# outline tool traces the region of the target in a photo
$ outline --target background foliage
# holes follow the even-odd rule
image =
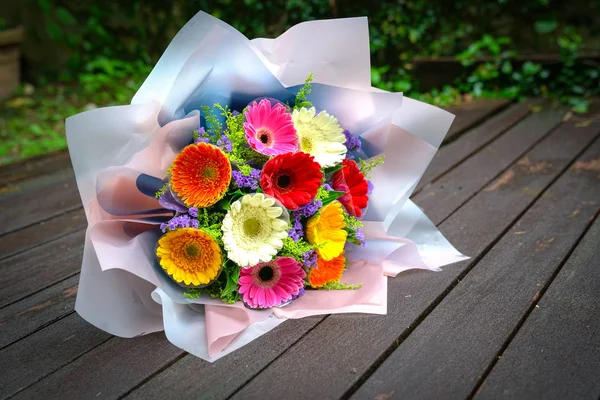
[[[586,111],[588,97],[600,94],[599,68],[600,36],[600,2],[593,0],[457,0],[451,1],[411,0],[230,0],[131,0],[127,2],[116,0],[4,0],[0,18],[6,26],[23,24],[28,30],[28,41],[23,45],[25,78],[28,83],[0,112],[0,163],[64,147],[62,119],[86,108],[127,103],[180,27],[200,9],[228,22],[249,37],[275,37],[291,26],[305,20],[368,15],[370,25],[373,84],[384,89],[398,91],[440,105],[452,104],[460,101],[462,95],[518,98],[522,96],[550,96],[572,105],[575,111]],[[423,57],[456,57],[460,62],[456,75],[432,86],[427,74],[422,73]],[[550,57],[531,57],[539,54],[555,54],[555,61]]]

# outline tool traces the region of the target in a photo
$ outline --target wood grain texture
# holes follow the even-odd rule
[[[44,244],[60,238],[70,233],[84,229],[87,225],[85,213],[82,207],[75,210],[59,215],[46,221],[43,221],[8,234],[2,237],[0,241],[0,260],[24,251]]]
[[[81,267],[82,255],[85,231],[78,231],[62,238],[0,261],[0,269],[2,273],[2,279],[0,283],[0,308],[13,302],[26,297],[36,292],[77,273]]]
[[[302,391],[307,397],[332,398],[342,397],[371,368],[410,333],[423,314],[427,314],[473,263],[475,259],[447,267],[440,273],[410,271],[388,281],[388,315],[384,317],[367,315],[334,315],[329,317],[240,391],[238,399],[257,398],[269,387],[268,395],[276,398],[291,392]],[[449,240],[470,256],[475,257],[482,254],[527,207],[535,200],[535,196],[548,186],[593,139],[598,131],[591,127],[573,132],[572,125],[565,125],[550,135],[522,159],[535,165],[546,160],[551,161],[552,167],[532,173],[530,168],[522,168],[523,162],[514,164],[516,184],[507,186],[501,191],[481,191],[441,225],[441,229]],[[295,372],[291,365],[303,365],[303,369]],[[267,385],[272,380],[277,381],[278,385]],[[528,188],[529,195],[524,195],[523,188]],[[309,370],[312,374],[304,375],[303,370]],[[465,168],[462,173],[466,175],[471,172]]]
[[[15,192],[5,192],[0,199],[0,212],[3,218],[0,227],[0,236],[61,214],[81,207],[81,201],[72,170],[68,170],[51,175],[46,175],[19,183]]]
[[[471,156],[511,127],[531,113],[531,109],[543,103],[542,99],[530,99],[525,101],[511,105],[506,109],[463,134],[456,140],[440,148],[415,189],[415,194],[425,186],[449,171],[454,167],[467,158]]]
[[[0,336],[0,349],[36,331],[73,312],[76,294],[78,289],[79,273],[46,289],[4,308],[0,309],[0,328],[2,332]]]
[[[51,174],[57,171],[65,169],[70,167],[71,163],[68,151],[64,150],[56,153],[18,163],[11,164],[0,168],[0,189],[10,184],[36,176]]]
[[[447,108],[448,111],[456,115],[455,120],[450,129],[445,139],[445,143],[453,140],[467,129],[479,123],[510,104],[510,100],[504,99],[476,99],[470,102],[462,104],[458,106]]]
[[[164,399],[203,398],[207,399],[222,398],[226,397],[280,354],[295,341],[299,339],[302,333],[317,323],[320,318],[310,317],[299,321],[295,328],[286,323],[279,326],[272,331],[273,335],[264,335],[247,345],[212,364],[191,355],[187,355],[151,380],[129,394],[128,399]],[[141,379],[130,379],[123,385],[121,390],[134,387]],[[112,385],[107,385],[107,381],[98,380],[98,389],[113,391]],[[133,356],[135,360],[140,360],[141,355]],[[95,359],[89,359],[91,363],[100,361]],[[102,360],[101,365],[108,364]],[[84,393],[88,393],[87,388]],[[163,345],[158,348],[162,349]]]
[[[589,225],[590,219],[597,213],[600,188],[596,174],[577,174],[570,169],[556,181],[431,313],[385,361],[355,394],[354,398],[371,398],[386,392],[401,398],[421,399],[440,398],[465,398],[469,396],[512,332],[536,302],[540,292],[549,281]],[[579,160],[597,159],[600,155],[600,139]],[[574,216],[574,210],[580,211]]]
[[[168,342],[163,332],[159,332],[132,339],[119,338],[115,337],[96,347],[91,351],[29,387],[12,399],[46,399],[50,398],[63,399],[115,399],[123,395],[137,383],[142,381],[165,365],[171,362],[183,354],[182,350]],[[205,378],[200,374],[192,378],[194,380]]]
[[[515,161],[560,123],[565,111],[563,107],[545,107],[540,111],[529,116],[470,158],[432,184],[425,187],[414,199],[420,206],[431,210],[428,214],[429,218],[436,224],[442,221],[449,212],[456,209],[481,189],[486,183],[495,178],[498,173],[506,168]]]
[[[600,399],[600,381],[598,373],[600,369],[600,325],[598,301],[600,290],[600,271],[598,257],[600,238],[600,219],[596,219],[592,226],[542,298],[506,350],[474,398],[479,399],[527,399],[532,398],[555,399]]]
[[[0,398],[5,399],[34,383],[45,376],[55,371],[111,337],[108,333],[100,330],[83,320],[76,314],[71,314],[65,318],[7,347],[0,351],[0,370],[4,372],[0,376]],[[61,396],[53,396],[57,398]]]

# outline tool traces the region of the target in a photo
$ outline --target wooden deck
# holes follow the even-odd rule
[[[162,332],[133,339],[116,338],[88,324],[73,312],[86,223],[67,153],[0,169],[0,372],[0,399],[181,399],[185,398],[284,399],[370,399],[515,398],[598,399],[600,395],[600,204],[600,104],[596,103],[588,115],[565,117],[566,110],[534,99],[516,104],[499,101],[477,102],[452,110],[458,117],[447,141],[426,172],[413,197],[453,244],[472,259],[446,267],[443,272],[409,271],[389,280],[388,315],[333,315],[288,321],[245,347],[212,364],[189,355],[169,343]]]

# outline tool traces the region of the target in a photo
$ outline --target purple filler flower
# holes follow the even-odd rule
[[[346,138],[345,145],[349,150],[360,151],[361,149],[361,142],[359,138],[355,136],[351,135],[353,134],[347,130],[344,130],[344,134]]]
[[[313,216],[322,206],[322,201],[313,199],[310,203],[300,208],[299,207],[298,213],[307,218]]]
[[[370,196],[374,189],[374,186],[371,180],[367,180],[368,188],[367,195]]]
[[[243,175],[241,171],[235,170],[237,171],[232,171],[232,177],[236,185],[240,188],[248,187],[253,190],[258,189],[261,171],[257,169],[252,169],[249,176]]]
[[[357,228],[356,230],[355,237],[360,243],[360,244],[362,247],[366,247],[366,244],[364,234],[364,230],[361,228]]]
[[[187,214],[183,214],[173,218],[166,223],[161,224],[161,229],[163,233],[169,230],[175,230],[181,228],[199,228],[199,223],[197,219],[192,218]]]
[[[303,236],[304,235],[303,228],[301,221],[301,216],[300,212],[292,212],[293,219],[294,221],[291,228],[288,233],[288,236],[294,240],[294,242],[298,242]]]
[[[310,268],[316,268],[317,256],[316,252],[314,250],[310,250],[303,254],[303,265]]]

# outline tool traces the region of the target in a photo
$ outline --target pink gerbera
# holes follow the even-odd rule
[[[268,308],[280,305],[292,299],[292,295],[298,295],[300,290],[304,285],[304,278],[306,275],[300,263],[294,259],[289,257],[280,257],[270,262],[258,264],[250,268],[244,268],[240,269],[239,286],[240,284],[239,293],[243,295],[243,300],[250,308]]]
[[[246,139],[252,148],[259,153],[270,156],[297,151],[297,136],[291,116],[282,104],[277,104],[273,107],[268,99],[263,99],[258,104],[255,102],[248,106],[245,116],[246,121],[244,127]]]

